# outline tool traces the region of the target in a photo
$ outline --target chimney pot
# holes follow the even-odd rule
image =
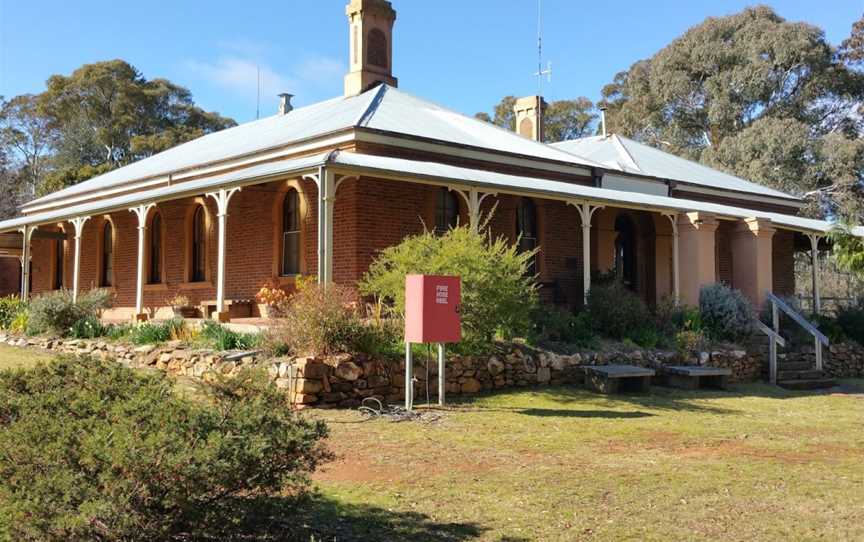
[[[278,95],[280,99],[279,110],[279,115],[285,115],[293,110],[293,106],[291,103],[291,99],[295,96],[288,93],[282,93]]]

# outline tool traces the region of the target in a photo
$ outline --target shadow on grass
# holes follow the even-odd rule
[[[457,542],[476,539],[488,529],[475,524],[437,521],[425,514],[418,512],[394,511],[366,504],[347,504],[319,494],[314,494],[300,500],[285,498],[260,498],[238,499],[232,507],[236,520],[232,522],[222,522],[193,540],[203,540],[240,542],[250,541],[261,542],[276,541],[295,542],[402,541]]]

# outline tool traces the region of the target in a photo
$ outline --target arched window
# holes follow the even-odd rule
[[[161,215],[157,212],[152,217],[149,229],[149,259],[148,284],[158,284],[162,282],[162,236]]]
[[[110,287],[114,285],[113,268],[113,227],[110,221],[106,220],[103,227],[102,244],[102,255],[100,279],[100,286],[105,287]]]
[[[630,289],[635,291],[637,287],[637,277],[635,259],[636,252],[635,248],[635,228],[632,220],[627,215],[620,215],[616,218],[615,225],[615,230],[617,233],[615,245],[615,270],[617,279]]]
[[[61,289],[64,285],[64,271],[65,249],[65,240],[59,238],[54,241],[54,272],[53,285],[54,289]]]
[[[195,210],[192,221],[192,225],[191,250],[190,282],[202,282],[206,280],[206,217],[203,205],[199,205]]]
[[[517,234],[519,237],[519,249],[523,252],[534,250],[537,246],[536,210],[533,201],[529,198],[522,198],[517,211]],[[530,261],[529,274],[536,274],[536,256]]]
[[[436,195],[435,228],[436,233],[442,234],[448,230],[457,227],[459,218],[459,206],[458,195],[445,187],[441,187]]]
[[[300,273],[301,228],[300,205],[299,192],[292,187],[285,195],[283,202],[282,215],[282,242],[281,246],[282,256],[281,275],[286,276],[296,275]]]
[[[379,29],[373,29],[368,33],[367,46],[367,62],[371,65],[383,68],[388,68],[388,52],[387,39],[383,31]]]

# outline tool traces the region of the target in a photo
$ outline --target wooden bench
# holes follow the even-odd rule
[[[693,390],[698,389],[726,389],[729,377],[732,373],[731,369],[725,368],[697,366],[672,366],[663,368],[661,381],[664,385],[677,388]]]
[[[607,365],[603,366],[585,366],[585,381],[587,388],[596,392],[608,394],[617,393],[636,393],[649,391],[652,377],[656,374],[654,370],[635,366],[623,365]]]
[[[225,310],[229,312],[233,318],[247,318],[252,317],[255,301],[250,299],[238,299],[228,300],[224,300]],[[215,311],[217,303],[216,300],[209,300],[200,302],[200,307],[201,313],[205,319],[209,319]]]

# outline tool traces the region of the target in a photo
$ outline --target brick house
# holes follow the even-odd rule
[[[540,250],[535,263],[545,301],[576,308],[582,303],[593,273],[613,271],[650,304],[668,295],[695,304],[700,286],[723,280],[761,304],[768,292],[794,294],[793,251],[815,251],[831,224],[796,216],[803,204],[798,198],[687,161],[613,134],[550,145],[542,143],[544,100],[535,95],[516,102],[517,134],[460,114],[399,90],[392,72],[392,36],[396,14],[388,1],[352,0],[347,9],[350,28],[350,65],[343,96],[294,110],[285,94],[277,115],[209,135],[24,204],[21,217],[0,223],[0,235],[32,262],[20,281],[23,296],[59,289],[111,288],[117,296],[111,317],[143,319],[168,315],[167,301],[179,293],[221,320],[257,314],[249,302],[265,281],[275,280],[289,290],[299,275],[315,275],[323,283],[353,284],[363,275],[378,251],[428,227],[443,229],[458,223],[475,224],[492,209],[491,232]]]

